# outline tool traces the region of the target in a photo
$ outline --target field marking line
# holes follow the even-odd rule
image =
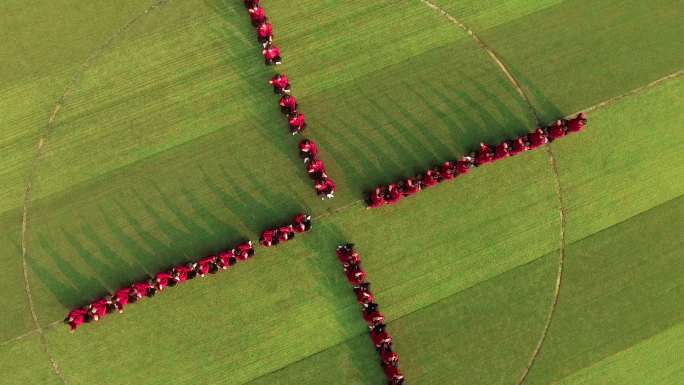
[[[53,372],[58,376],[62,384],[68,385],[57,363],[48,348],[48,343],[38,320],[30,287],[26,257],[28,252],[28,231],[30,221],[29,214],[32,199],[33,183],[36,173],[38,164],[50,132],[66,98],[79,83],[82,76],[94,60],[98,58],[107,50],[112,47],[119,37],[125,33],[131,26],[151,11],[167,3],[169,0],[156,0],[141,13],[131,19],[119,29],[112,34],[105,42],[89,55],[67,84],[62,94],[55,104],[49,116],[47,123],[43,129],[37,144],[36,154],[33,159],[24,190],[21,233],[21,253],[24,287],[32,319],[35,326],[34,330],[23,335],[23,338],[36,332],[40,335],[41,344],[50,361]],[[58,324],[58,320],[49,325]],[[12,340],[22,339],[18,337]]]
[[[540,125],[540,120],[536,110],[520,84],[496,53],[471,29],[465,24],[454,17],[442,8],[428,0],[419,0],[425,5],[438,12],[448,19],[453,24],[457,26],[465,32],[486,52],[493,62],[497,65],[508,81],[527,105],[530,113],[534,118],[536,124]]]

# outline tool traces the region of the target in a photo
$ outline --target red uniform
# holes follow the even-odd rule
[[[400,384],[404,377],[398,368],[391,365],[386,365],[384,368],[385,375],[389,382],[389,384]]]
[[[444,180],[448,180],[453,179],[454,175],[454,168],[452,163],[448,161],[445,161],[440,167],[440,175],[443,181]]]
[[[254,25],[257,25],[263,22],[265,18],[265,12],[263,8],[257,5],[253,7],[248,9],[248,12],[251,20]]]
[[[280,97],[279,104],[283,112],[290,114],[296,111],[297,103],[296,104],[296,99],[292,96],[286,94]]]
[[[254,251],[251,240],[247,242],[239,244],[235,247],[236,255],[239,260],[246,260],[254,254]]]
[[[493,160],[493,157],[491,153],[491,150],[487,144],[481,142],[480,146],[480,150],[475,159],[476,165],[481,165],[489,163]]]
[[[294,237],[294,232],[291,226],[287,225],[289,226],[283,226],[279,227],[277,232],[278,236],[279,241],[287,241]]]
[[[417,182],[415,178],[409,178],[404,181],[403,191],[402,192],[404,196],[409,196],[414,194],[420,191],[421,188],[419,183]]]
[[[178,283],[182,283],[186,281],[188,277],[188,275],[192,270],[192,268],[191,268],[186,265],[180,265],[173,268],[173,274],[174,278]]]
[[[323,178],[316,182],[314,186],[316,190],[319,195],[325,195],[329,198],[333,198],[332,197],[334,193],[335,185],[331,179],[327,178]]]
[[[310,160],[316,158],[318,153],[316,144],[312,141],[307,139],[303,139],[299,144],[300,155],[305,161]]]
[[[586,119],[585,118],[584,113],[579,113],[576,118],[568,120],[567,125],[567,131],[568,133],[581,131],[586,123]]]
[[[131,295],[132,290],[129,288],[123,288],[116,291],[114,296],[116,308],[121,312],[126,305],[128,304],[130,295]]]
[[[278,47],[274,45],[272,45],[264,48],[262,51],[266,64],[270,64],[274,62],[279,65],[280,59],[280,52]]]
[[[261,234],[260,240],[260,244],[265,247],[269,247],[272,246],[276,237],[276,230],[272,229],[266,229],[268,230],[264,230]]]
[[[399,190],[398,186],[395,184],[391,184],[389,185],[388,186],[387,193],[385,199],[385,203],[390,205],[394,204],[399,201],[402,197],[402,193]]]
[[[168,286],[169,282],[169,281],[173,279],[173,275],[163,272],[158,272],[155,277],[156,285],[157,290],[161,291],[166,287]]]
[[[385,331],[380,332],[382,333],[375,333],[375,332],[371,330],[370,335],[371,339],[373,343],[376,348],[387,347],[391,346],[392,342],[392,337]]]
[[[305,119],[303,114],[299,113],[293,113],[295,114],[291,114],[291,116],[289,119],[289,123],[290,131],[294,134],[301,132],[305,127]]]
[[[536,128],[536,130],[528,135],[528,137],[530,145],[530,149],[534,149],[539,147],[543,145],[547,142],[547,140],[546,136],[541,128]]]
[[[271,40],[272,36],[273,36],[273,32],[271,23],[267,22],[260,23],[257,29],[257,35],[260,41],[266,41]]]
[[[391,366],[395,366],[398,364],[399,358],[396,352],[390,350],[384,349],[380,352],[380,356],[382,361],[385,365]]]
[[[296,215],[293,219],[293,224],[292,228],[295,233],[301,233],[309,230],[311,225],[311,217],[307,215],[301,213]]]
[[[348,280],[351,284],[357,286],[363,284],[365,281],[365,273],[357,264],[356,267],[352,269],[346,269],[345,273]]]
[[[324,163],[320,160],[316,160],[308,162],[306,166],[307,170],[307,173],[311,176],[317,179],[321,178],[326,176],[325,171]]]
[[[74,309],[70,311],[66,320],[64,320],[68,323],[70,331],[74,330],[78,327],[85,322],[85,318],[89,312],[87,310],[79,308],[80,309]]]
[[[560,121],[556,121],[548,130],[548,139],[552,141],[553,140],[563,137],[565,135],[565,131],[563,129],[562,124]]]
[[[289,81],[286,75],[282,74],[275,74],[277,75],[273,76],[269,82],[274,88],[274,92],[280,93],[287,92],[289,89]]]
[[[358,303],[364,305],[362,304],[367,304],[373,302],[374,298],[372,294],[368,291],[367,291],[359,289],[355,290],[355,292]]]
[[[93,302],[90,306],[90,311],[93,316],[93,319],[97,321],[103,317],[107,314],[107,305],[111,303],[112,302],[105,299],[100,299],[98,300]]]
[[[504,158],[510,156],[509,147],[507,142],[502,142],[502,143],[497,146],[496,146],[495,150],[494,159],[496,160]]]
[[[151,287],[152,289],[152,286],[148,283],[150,282],[137,282],[132,284],[132,291],[135,296],[139,299],[148,296],[148,292]]]
[[[421,178],[421,183],[423,187],[428,187],[433,186],[438,183],[438,181],[435,177],[435,174],[433,170],[427,170],[422,179]]]
[[[373,192],[369,195],[368,207],[373,208],[379,207],[385,203],[384,198],[384,193],[381,187],[376,187]]]
[[[529,148],[525,142],[524,138],[520,137],[518,137],[513,143],[509,152],[511,156],[512,155],[516,155],[519,153],[529,150]]]
[[[196,268],[198,275],[202,276],[202,277],[206,275],[210,272],[211,266],[216,261],[216,257],[214,256],[208,256],[201,259],[197,262],[197,266]]]
[[[381,324],[383,323],[385,318],[384,317],[379,311],[375,310],[374,312],[368,313],[367,311],[363,311],[363,318],[364,320],[369,326],[370,327]]]
[[[217,259],[217,263],[221,269],[228,269],[228,268],[236,263],[236,257],[233,250],[227,250],[219,253]]]
[[[468,173],[473,164],[473,160],[469,157],[465,157],[465,156],[457,161],[456,162],[456,170],[459,175]]]

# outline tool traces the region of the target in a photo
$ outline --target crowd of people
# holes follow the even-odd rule
[[[404,377],[399,369],[399,358],[396,352],[392,351],[392,337],[386,330],[386,326],[384,323],[384,316],[380,312],[370,289],[370,283],[366,281],[366,274],[361,266],[361,259],[353,244],[348,243],[338,246],[336,250],[336,254],[343,267],[345,275],[348,281],[352,286],[357,302],[362,306],[362,316],[369,329],[369,336],[379,355],[381,365],[384,371],[388,381],[388,385],[403,385],[405,381]]]
[[[280,65],[282,61],[280,50],[273,42],[273,28],[258,0],[244,0],[251,22],[256,29],[257,41],[262,45],[262,54],[266,65]],[[279,105],[286,118],[291,135],[302,134],[307,125],[304,114],[299,110],[295,97],[291,95],[291,89],[288,77],[284,74],[276,73],[268,82],[273,88],[275,94],[279,95]],[[304,138],[300,144],[300,154],[307,153],[302,156],[307,171],[314,183],[314,188],[321,199],[330,199],[334,197],[335,182],[326,175],[323,162],[317,158],[317,151],[314,142]]]
[[[221,251],[217,254],[208,256],[195,261],[175,266],[165,271],[158,272],[155,276],[132,284],[102,298],[98,299],[83,307],[71,310],[64,321],[69,327],[69,331],[73,332],[82,324],[101,320],[105,315],[115,312],[122,313],[128,305],[153,296],[169,287],[173,287],[198,277],[203,277],[228,269],[239,261],[245,261],[254,255],[254,249],[251,241],[245,241],[228,250]]]
[[[293,219],[292,223],[290,224],[262,231],[259,242],[262,246],[267,247],[274,246],[282,242],[286,242],[294,238],[296,233],[302,233],[310,230],[312,224],[310,215],[299,213]]]
[[[549,126],[535,129],[534,131],[511,140],[505,140],[494,147],[484,143],[480,143],[478,151],[454,161],[446,161],[437,167],[433,167],[415,176],[384,186],[378,186],[369,194],[366,202],[368,208],[376,208],[386,204],[391,205],[396,203],[403,198],[413,195],[421,190],[435,185],[441,182],[450,180],[460,175],[467,174],[472,167],[477,167],[527,151],[535,149],[571,133],[579,132],[584,128],[586,121],[584,113],[579,113],[575,118],[558,120]]]

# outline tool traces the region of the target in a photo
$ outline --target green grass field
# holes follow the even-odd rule
[[[536,118],[487,53],[457,25],[419,0],[363,2],[348,0],[263,0],[284,58],[283,66],[309,123],[307,135],[316,141],[338,189],[334,201],[317,200],[267,81],[274,71],[265,67],[241,0],[93,2],[8,0],[0,6],[0,150],[3,154],[0,169],[0,384],[335,384],[382,385],[384,379],[356,304],[333,252],[337,243],[356,242],[410,384],[517,384],[541,337],[554,302],[554,287],[562,256],[562,283],[547,333],[523,384],[680,384],[684,376],[683,353],[684,193],[682,44],[684,10],[677,1],[545,0],[430,0],[472,29],[511,71],[543,121],[589,109],[589,128],[543,149],[490,165],[392,206],[368,211],[360,201],[365,191],[471,150],[480,140],[495,142],[532,129]],[[303,210],[314,214],[314,230],[274,249],[258,249],[254,259],[230,271],[176,288],[69,335],[61,321],[68,310],[158,270],[227,247]]]

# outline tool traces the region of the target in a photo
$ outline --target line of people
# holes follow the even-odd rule
[[[266,65],[279,65],[282,61],[280,50],[273,42],[273,28],[266,15],[264,10],[259,4],[259,0],[244,0],[250,19],[256,30],[258,42],[262,45],[262,53]],[[296,98],[291,95],[291,89],[288,77],[284,74],[276,73],[268,82],[273,87],[274,93],[280,96],[279,103],[281,110],[287,119],[289,130],[292,135],[301,134],[306,127],[306,120],[304,114],[298,110]],[[312,141],[305,139],[300,144],[300,154],[303,147],[314,146],[308,156],[303,157],[308,174],[312,177],[317,194],[323,199],[330,199],[334,197],[335,185],[334,181],[325,174],[325,168],[322,161],[317,158],[315,146]],[[312,142],[311,146],[305,142]]]
[[[274,246],[282,242],[286,242],[294,238],[296,233],[302,233],[310,230],[312,224],[310,215],[300,213],[295,216],[291,224],[277,227],[277,228],[263,230],[259,241],[262,246],[267,247]]]
[[[127,305],[137,302],[145,298],[153,296],[169,287],[173,287],[198,277],[203,277],[229,268],[239,261],[246,261],[254,255],[254,249],[251,240],[239,244],[229,250],[222,251],[215,255],[207,256],[196,261],[176,266],[168,270],[159,272],[153,277],[132,284],[93,302],[83,307],[74,309],[70,311],[64,321],[68,326],[70,332],[74,332],[80,325],[94,321],[98,321],[108,314],[115,312],[122,313]]]
[[[374,298],[370,288],[370,283],[366,281],[366,274],[361,265],[361,260],[359,254],[354,249],[354,244],[348,243],[337,247],[336,254],[343,267],[346,278],[353,288],[357,301],[362,306],[362,316],[369,328],[369,335],[380,357],[380,363],[384,371],[388,381],[388,385],[404,385],[405,379],[399,369],[399,358],[396,352],[392,351],[392,337],[386,330],[386,326],[384,323],[384,316],[379,312],[377,303],[374,302]]]
[[[391,205],[396,203],[404,197],[408,197],[424,189],[467,173],[473,167],[477,167],[527,151],[535,149],[571,133],[579,132],[584,128],[586,121],[584,113],[579,113],[575,118],[558,120],[549,126],[535,129],[534,131],[511,140],[505,140],[496,146],[480,143],[478,151],[454,161],[446,161],[440,165],[429,169],[417,175],[386,186],[377,186],[368,196],[366,202],[368,208],[376,208],[386,204]]]

